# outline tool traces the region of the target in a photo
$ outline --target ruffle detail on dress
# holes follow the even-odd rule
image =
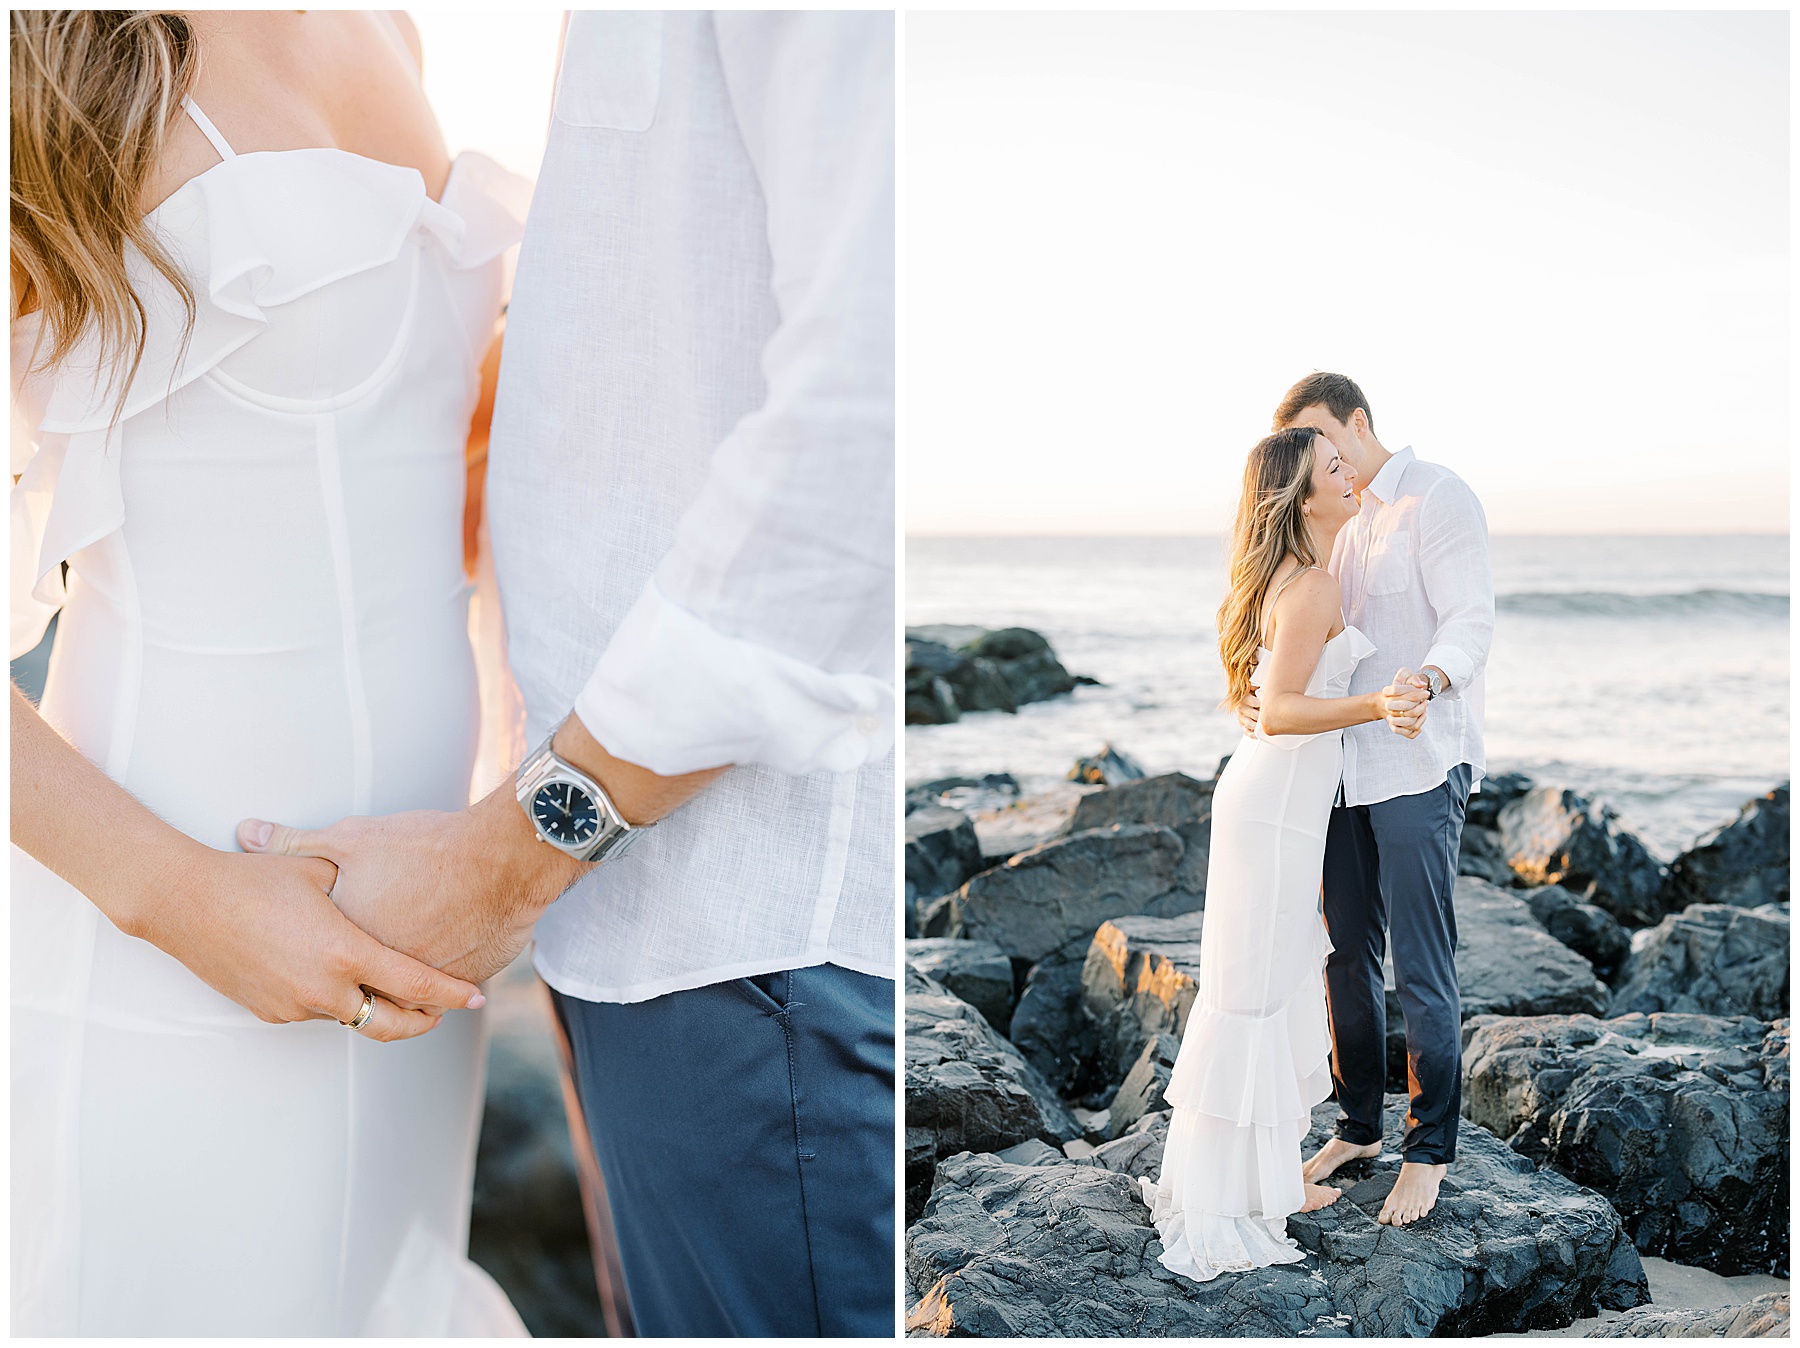
[[[441,203],[430,200],[419,172],[332,148],[239,154],[186,182],[147,218],[191,284],[196,310],[191,330],[177,292],[137,253],[127,257],[127,271],[145,307],[146,344],[121,406],[114,372],[101,367],[97,336],[89,334],[56,370],[27,373],[40,334],[35,315],[14,324],[12,348],[14,379],[12,542],[12,644],[14,656],[34,644],[63,600],[62,561],[121,527],[125,515],[119,477],[117,427],[204,375],[269,328],[269,311],[344,278],[392,263],[416,231],[434,242],[452,269],[478,268],[518,242],[532,185],[480,154],[463,153],[452,164]]]
[[[1306,1253],[1285,1234],[1285,1218],[1268,1219],[1258,1216],[1228,1216],[1209,1213],[1189,1213],[1176,1206],[1168,1190],[1146,1177],[1139,1180],[1141,1194],[1164,1247],[1158,1261],[1168,1270],[1196,1282],[1208,1282],[1224,1273],[1243,1272],[1276,1264],[1302,1262]]]
[[[1182,1049],[1163,1097],[1173,1107],[1203,1113],[1238,1127],[1291,1125],[1309,1117],[1312,1107],[1331,1095],[1330,1061],[1331,1043],[1322,979],[1307,977],[1288,1001],[1267,1015],[1254,1016],[1194,1005],[1183,1033]],[[1332,948],[1322,920],[1317,917],[1316,967],[1321,969]]]

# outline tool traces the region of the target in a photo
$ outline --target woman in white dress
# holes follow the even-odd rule
[[[1343,623],[1337,583],[1324,567],[1340,528],[1359,511],[1350,473],[1323,434],[1301,427],[1264,438],[1250,453],[1231,543],[1229,591],[1218,616],[1229,706],[1255,687],[1262,705],[1259,729],[1236,749],[1215,788],[1199,983],[1166,1097],[1173,1110],[1160,1177],[1140,1182],[1163,1243],[1162,1264],[1194,1281],[1305,1257],[1284,1232],[1287,1215],[1328,1205],[1340,1191],[1302,1181],[1300,1148],[1314,1106],[1332,1091],[1323,968],[1330,947],[1320,912],[1320,884],[1328,817],[1341,773],[1341,728],[1386,718],[1396,732],[1414,737],[1423,723],[1424,696],[1400,670],[1391,686],[1371,696],[1344,697],[1351,672],[1374,648],[1361,633]]]
[[[419,85],[411,24],[378,12],[12,11],[13,656],[31,648],[61,613],[40,715],[14,689],[12,715],[12,1330],[18,1334],[149,1335],[523,1334],[510,1303],[464,1253],[486,1052],[478,989],[381,947],[337,913],[329,862],[241,854],[233,828],[246,815],[326,824],[344,815],[467,805],[478,721],[464,572],[465,451],[502,300],[503,254],[519,237],[527,185],[475,155],[451,161]]]

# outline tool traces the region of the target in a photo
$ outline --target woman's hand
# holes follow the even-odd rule
[[[365,989],[375,995],[372,1013],[359,1032],[372,1039],[390,1041],[415,1037],[437,1026],[444,1008],[482,1005],[479,989],[387,948],[359,929],[339,911],[328,893],[337,873],[330,863],[314,859],[241,855],[199,848],[159,876],[159,897],[144,905],[129,931],[172,955],[213,988],[269,1023],[325,1018],[346,1022],[355,1018],[363,1005]]]
[[[1398,670],[1392,682],[1376,695],[1381,704],[1381,716],[1395,733],[1409,739],[1416,739],[1422,730],[1427,712],[1428,700],[1426,684],[1422,677],[1407,669]]]

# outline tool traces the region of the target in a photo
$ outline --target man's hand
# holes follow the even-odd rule
[[[1235,711],[1236,719],[1246,735],[1255,736],[1259,722],[1260,710],[1260,701],[1255,691],[1251,690],[1238,705]]]
[[[1406,668],[1397,671],[1392,682],[1381,691],[1385,719],[1393,732],[1409,739],[1416,739],[1424,724],[1428,700],[1425,679]]]
[[[541,911],[591,867],[540,841],[518,804],[510,780],[478,804],[457,812],[419,811],[376,817],[350,817],[319,830],[303,830],[248,819],[239,826],[238,837],[247,852],[322,858],[338,867],[330,895],[344,915],[376,940],[474,984],[505,968],[524,946]]]
[[[323,862],[243,856],[206,849],[170,868],[166,899],[148,904],[129,933],[155,944],[221,993],[271,1024],[325,1018],[349,1022],[361,1011],[365,988],[375,994],[371,1016],[358,1033],[383,1042],[414,1037],[435,1028],[445,1008],[479,1007],[485,1001],[478,989],[382,945],[348,920],[329,898],[332,871]]]
[[[376,940],[471,982],[480,982],[505,967],[527,943],[537,918],[558,896],[593,868],[542,842],[518,802],[511,777],[481,802],[457,812],[418,811],[379,817],[350,817],[320,830],[301,830],[256,820],[242,821],[237,837],[247,852],[323,858],[339,868],[331,896],[343,913]],[[629,824],[649,824],[678,806],[726,768],[665,777],[612,757],[572,715],[554,737],[555,752],[601,784]]]

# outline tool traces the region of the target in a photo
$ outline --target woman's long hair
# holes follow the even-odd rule
[[[1235,707],[1251,690],[1250,679],[1262,640],[1267,594],[1282,563],[1291,554],[1305,567],[1319,564],[1301,507],[1311,496],[1316,428],[1298,427],[1280,431],[1261,440],[1249,453],[1228,558],[1229,590],[1218,612],[1220,654],[1226,677],[1227,694],[1222,706]]]
[[[38,369],[62,363],[90,328],[98,338],[102,368],[115,371],[121,405],[145,348],[147,311],[127,272],[127,255],[134,249],[175,289],[192,323],[195,310],[192,289],[143,219],[142,193],[197,75],[198,51],[191,24],[174,11],[11,11],[11,321],[33,308],[41,311],[43,325],[31,364]]]

